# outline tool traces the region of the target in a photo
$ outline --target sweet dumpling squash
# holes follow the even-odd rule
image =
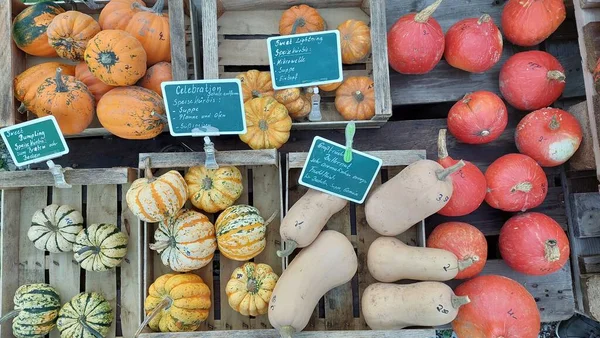
[[[109,224],[92,224],[79,233],[73,246],[75,260],[80,264],[83,269],[90,271],[106,271],[119,265],[127,253],[128,235],[118,229],[115,225]]]
[[[99,338],[106,337],[114,319],[114,314],[110,304],[101,294],[94,292],[79,293],[74,297],[60,309],[57,325],[61,338]]]
[[[55,253],[71,251],[77,235],[83,229],[83,218],[80,212],[67,205],[60,205],[52,204],[34,213],[31,226],[28,231],[28,237],[39,250],[47,251]]]
[[[146,173],[146,177],[135,180],[132,184],[126,195],[126,199],[128,207],[137,217],[146,222],[159,222],[173,215],[182,208],[187,199],[187,185],[184,179],[179,172],[173,170],[166,173],[157,178],[153,177],[151,170],[147,168]]]

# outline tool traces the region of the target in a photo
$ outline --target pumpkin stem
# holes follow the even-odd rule
[[[265,227],[269,225],[275,218],[278,214],[278,211],[276,211],[265,221],[264,225]]]
[[[433,4],[427,7],[420,12],[416,14],[414,20],[419,23],[423,23],[427,22],[430,17],[435,11],[439,6],[441,4],[442,0],[436,0]]]
[[[202,189],[205,190],[210,190],[212,187],[213,186],[213,182],[211,178],[207,176],[208,177],[203,178],[202,181]]]
[[[144,172],[145,174],[145,178],[148,179],[149,182],[153,182],[155,179],[152,173],[150,162],[150,158],[148,157],[144,159],[144,164],[145,168]]]
[[[6,314],[0,318],[0,323],[2,323],[8,320],[17,316],[21,311],[21,309],[13,309],[13,310]]]
[[[549,262],[554,262],[559,260],[560,258],[560,250],[558,246],[557,240],[553,239],[549,239],[544,242],[545,259]]]
[[[296,331],[294,327],[290,325],[288,325],[280,327],[279,331],[281,338],[292,338],[293,335]]]
[[[268,124],[266,120],[262,119],[259,122],[259,127],[261,131],[267,131],[268,129]]]
[[[144,6],[137,2],[132,4],[133,8],[142,11],[150,12],[155,13],[161,15],[163,11],[164,7],[164,0],[157,0],[153,7],[149,8]]]
[[[158,305],[157,307],[152,310],[144,320],[140,326],[138,328],[135,334],[134,333],[134,338],[137,338],[142,331],[152,319],[164,309],[169,307],[172,305],[173,301],[170,297],[165,297]]]
[[[158,241],[155,243],[150,243],[149,245],[150,250],[161,251],[165,249],[171,245],[171,242],[169,241]]]
[[[256,280],[252,278],[249,278],[246,285],[248,292],[252,294],[256,294],[258,291],[258,284]]]
[[[297,28],[300,27],[304,27],[306,23],[304,19],[305,18],[297,18],[294,22],[294,23],[292,27],[291,34],[296,34]]]
[[[447,177],[455,172],[456,172],[465,166],[465,162],[461,159],[460,161],[453,165],[443,170],[440,170],[436,171],[436,175],[439,180],[442,181],[446,180]]]
[[[482,132],[481,130],[480,136],[484,136],[483,137],[490,135],[490,131],[488,130],[483,130]]]
[[[78,322],[95,338],[104,338],[104,336],[98,332],[87,323],[86,318],[86,317],[82,315],[82,316],[79,317]]]
[[[468,296],[460,296],[452,295],[451,298],[451,303],[454,309],[458,309],[461,306],[470,303],[470,300]]]
[[[476,255],[474,255],[474,256],[466,258],[466,259],[458,261],[458,270],[461,271],[462,271],[469,267],[475,263],[479,261],[479,257]]]
[[[482,23],[486,23],[490,21],[491,20],[491,16],[488,14],[484,14],[477,20],[478,25],[481,25]]]
[[[278,250],[276,253],[278,257],[286,257],[288,256],[297,248],[298,244],[296,241],[292,240],[285,240],[285,243],[287,248],[283,250]]]
[[[27,111],[27,109],[24,103],[21,103],[18,109],[18,112],[22,114],[26,113]]]
[[[257,98],[262,97],[262,95],[260,91],[256,90],[252,90],[252,96],[253,98]]]
[[[446,139],[447,129],[440,129],[438,135],[438,158],[441,159],[448,157],[448,153],[446,143]]]
[[[355,91],[354,96],[355,100],[360,103],[361,102],[364,100],[364,95],[360,90],[356,90],[358,91]]]
[[[532,183],[528,182],[521,182],[511,188],[511,193],[513,193],[517,191],[519,191],[527,193],[531,191],[533,187]]]
[[[557,70],[550,70],[552,71],[548,71],[547,76],[548,79],[553,80],[557,80],[563,82],[565,81],[566,77],[567,76],[563,73]]]
[[[67,86],[65,84],[62,79],[62,68],[58,67],[56,70],[55,83],[56,81],[56,92],[67,92],[68,90]]]
[[[92,251],[97,255],[100,253],[101,249],[100,247],[96,246],[86,246],[76,252],[78,253],[76,254],[81,255],[86,252],[91,251]]]
[[[553,115],[553,116],[549,125],[549,127],[551,130],[555,130],[559,128],[560,127],[560,123],[558,121],[557,114]]]

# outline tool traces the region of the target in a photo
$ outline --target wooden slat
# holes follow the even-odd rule
[[[587,102],[584,101],[567,108],[567,111],[573,115],[579,122],[581,126],[583,134],[582,141],[579,148],[575,154],[571,157],[567,163],[570,171],[595,170],[596,164],[595,165],[593,142],[593,137],[591,133],[590,123],[587,108],[588,110]],[[597,115],[600,112],[596,112]]]
[[[184,12],[184,0],[180,0],[178,1],[171,1],[168,12],[169,18],[171,49],[171,60],[173,80],[178,81],[188,79],[187,70],[187,60],[185,43],[186,43],[185,37]]]
[[[135,170],[130,168],[111,168],[107,169],[71,169],[65,170],[64,174],[66,182],[73,185],[117,184],[122,184],[132,182],[136,176]],[[48,170],[29,170],[25,171],[6,171],[0,172],[0,189],[22,187],[45,186],[54,186],[55,182],[52,173]]]
[[[5,0],[0,2],[0,20],[2,27],[0,30],[0,42],[3,47],[0,53],[0,93],[3,93],[0,96],[0,127],[12,125],[17,122],[15,118],[17,114],[15,103],[17,103],[12,94],[14,92],[13,79],[18,74],[23,71],[25,67],[24,62],[24,53],[18,49],[12,41],[11,29],[13,6],[13,1],[9,1]]]
[[[2,190],[2,201],[1,216],[2,220],[1,235],[2,254],[0,258],[1,265],[0,268],[0,280],[1,290],[0,294],[1,310],[1,314],[5,315],[14,309],[13,299],[15,292],[19,286],[19,273],[15,273],[20,270],[19,265],[19,245],[14,245],[14,239],[19,236],[20,226],[20,214],[13,211],[19,209],[21,202],[21,190]],[[0,337],[5,338],[12,338],[12,325],[5,325],[0,326]]]
[[[151,168],[167,168],[188,167],[204,165],[205,157],[205,152],[189,152],[187,153],[143,153],[139,154],[139,169],[145,169],[145,159],[150,158]],[[228,165],[238,166],[251,165],[278,165],[277,158],[277,151],[274,149],[266,150],[225,151],[217,151],[215,156],[218,164],[223,166]]]
[[[88,227],[93,224],[102,223],[107,223],[117,225],[118,216],[117,209],[117,185],[95,185],[87,187],[87,213],[86,224]],[[86,271],[85,280],[85,289],[88,293],[92,291],[101,293],[110,304],[112,309],[116,312],[117,304],[116,279],[116,272],[114,268],[109,270],[100,272]],[[115,326],[116,320],[114,320],[108,333],[107,337],[115,337]],[[135,240],[135,238],[129,240]]]
[[[600,230],[598,226],[598,223],[600,219],[600,195],[596,191],[591,193],[576,193],[572,195],[573,201],[573,211],[575,235],[581,238],[600,237]]]
[[[579,261],[579,265],[581,270],[581,274],[585,274],[600,273],[600,254],[596,254],[598,255],[578,256]]]
[[[372,57],[373,77],[375,88],[375,110],[376,114],[381,114],[381,116],[391,116],[392,114],[390,87],[391,84],[388,64],[387,35],[387,29],[385,21],[377,19],[371,21]],[[385,0],[371,0],[370,9],[372,18],[384,18],[386,11],[386,5]]]
[[[344,70],[343,73],[344,74],[344,78],[347,78],[351,76],[369,76],[371,75],[369,71],[365,68],[366,69],[360,69]],[[221,72],[219,77],[227,79],[234,78],[241,73],[239,72]],[[324,92],[320,91],[321,98],[329,96],[334,97],[335,95],[335,91],[331,92]],[[340,114],[336,112],[336,114],[338,114],[339,115]]]
[[[14,209],[7,209],[6,212],[16,215],[20,225],[18,227],[18,259],[19,267],[18,269],[19,285],[31,283],[36,283],[45,282],[45,277],[46,261],[45,252],[36,248],[33,243],[28,238],[27,233],[31,225],[33,216],[35,212],[47,206],[47,193],[48,191],[46,187],[33,187],[21,189],[21,199]],[[7,246],[14,247],[16,237],[12,237],[12,244],[8,244],[2,248],[7,248]],[[11,226],[9,221],[8,224],[2,224],[2,228]],[[61,293],[62,300],[66,297]],[[15,270],[11,272],[16,275]]]
[[[214,79],[218,78],[218,46],[217,33],[218,29],[217,24],[217,5],[215,0],[202,0],[201,10],[202,14],[202,28],[203,50],[203,79]]]
[[[294,334],[294,337],[301,338],[369,338],[377,337],[380,338],[436,338],[435,329],[405,329],[403,330],[377,331],[366,330],[362,331],[324,331],[320,332],[314,331],[306,331]],[[249,338],[247,330],[240,330],[238,331],[212,331],[202,332],[202,337],[207,338]],[[198,332],[189,332],[185,333],[165,333],[141,334],[140,337],[153,338],[194,338],[198,337]],[[252,338],[277,338],[281,336],[275,329],[269,330],[252,330]]]
[[[596,8],[600,7],[600,0],[580,0],[581,2],[581,7],[584,8]]]
[[[592,318],[596,320],[600,320],[600,303],[598,300],[600,296],[600,275],[596,274],[581,275],[581,279],[583,298],[582,305],[584,313]]]
[[[366,151],[366,153],[381,159],[383,163],[382,166],[401,166],[408,165],[414,162],[425,158],[426,154],[424,150],[394,150],[390,151]],[[304,166],[308,153],[289,153],[288,158],[288,164],[290,169],[301,168]]]

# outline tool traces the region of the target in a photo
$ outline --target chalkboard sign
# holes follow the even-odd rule
[[[10,155],[17,166],[24,166],[32,163],[36,163],[51,159],[56,158],[68,153],[69,149],[61,132],[54,116],[47,116],[0,129],[0,134],[9,151]]]
[[[277,90],[294,87],[305,87],[343,81],[343,77],[340,44],[340,37],[338,29],[329,31],[267,38],[267,44],[273,88]]]
[[[376,177],[380,170],[382,163],[381,159],[372,156],[355,150],[352,151],[353,154],[351,163],[346,163],[344,160],[345,147],[339,144],[317,136],[313,141],[306,161],[300,176],[299,184],[346,199],[359,204],[363,203]]]
[[[171,136],[209,136],[231,134],[242,134],[246,132],[246,124],[241,83],[239,79],[218,79],[214,80],[170,81],[161,84]]]

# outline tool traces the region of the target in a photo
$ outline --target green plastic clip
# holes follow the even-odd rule
[[[352,150],[353,140],[355,133],[356,129],[354,121],[350,121],[347,125],[345,129],[346,148],[345,150],[344,157],[344,161],[349,164],[352,160]]]

